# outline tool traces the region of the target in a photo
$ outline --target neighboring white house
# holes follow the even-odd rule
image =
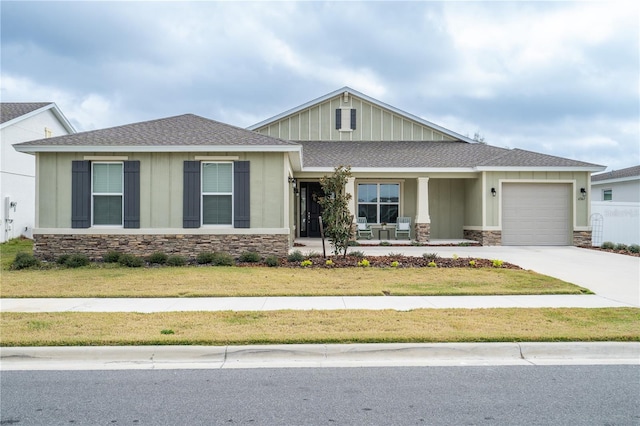
[[[2,102],[0,113],[0,218],[2,225],[2,232],[0,232],[0,243],[22,235],[31,238],[35,219],[35,156],[19,152],[13,149],[13,144],[54,136],[60,136],[76,133],[74,128],[62,113],[55,103],[16,103]]]
[[[592,212],[593,238],[593,244],[598,246],[607,241],[615,243],[634,244],[640,244],[640,165],[623,169],[597,174],[591,177]]]

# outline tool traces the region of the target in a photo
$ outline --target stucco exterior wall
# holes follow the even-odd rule
[[[67,130],[50,110],[45,110],[33,116],[25,118],[5,127],[0,130],[0,224],[2,224],[0,234],[0,242],[21,236],[32,237],[32,231],[35,225],[36,209],[36,180],[35,176],[36,162],[34,155],[17,152],[12,146],[17,143],[40,139],[46,136],[45,129],[49,130],[51,136],[59,136],[69,134]],[[13,222],[9,224],[5,219],[5,197],[17,203],[15,209],[10,209],[8,218]]]
[[[632,180],[613,182],[599,182],[591,184],[591,193],[592,201],[604,201],[603,194],[605,189],[612,189],[612,201],[617,202],[640,202],[640,177]]]

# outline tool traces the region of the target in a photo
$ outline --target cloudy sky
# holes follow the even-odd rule
[[[242,127],[246,127],[347,85],[372,97],[471,138],[477,131],[491,145],[524,149],[606,165],[609,171],[640,164],[640,2],[357,2],[19,2],[1,0],[1,32],[0,99],[5,102],[54,101],[78,130],[88,130],[187,113],[192,113]]]

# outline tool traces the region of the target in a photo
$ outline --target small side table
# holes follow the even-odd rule
[[[386,232],[386,240],[389,240],[390,236],[389,232],[391,231],[387,228],[388,229],[381,229],[383,228],[379,229],[379,239],[382,240],[382,233],[385,232]]]

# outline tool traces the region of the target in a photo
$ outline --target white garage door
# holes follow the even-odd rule
[[[508,183],[504,183],[502,187],[502,245],[571,245],[572,238],[571,213],[572,209],[571,184],[565,184]]]

